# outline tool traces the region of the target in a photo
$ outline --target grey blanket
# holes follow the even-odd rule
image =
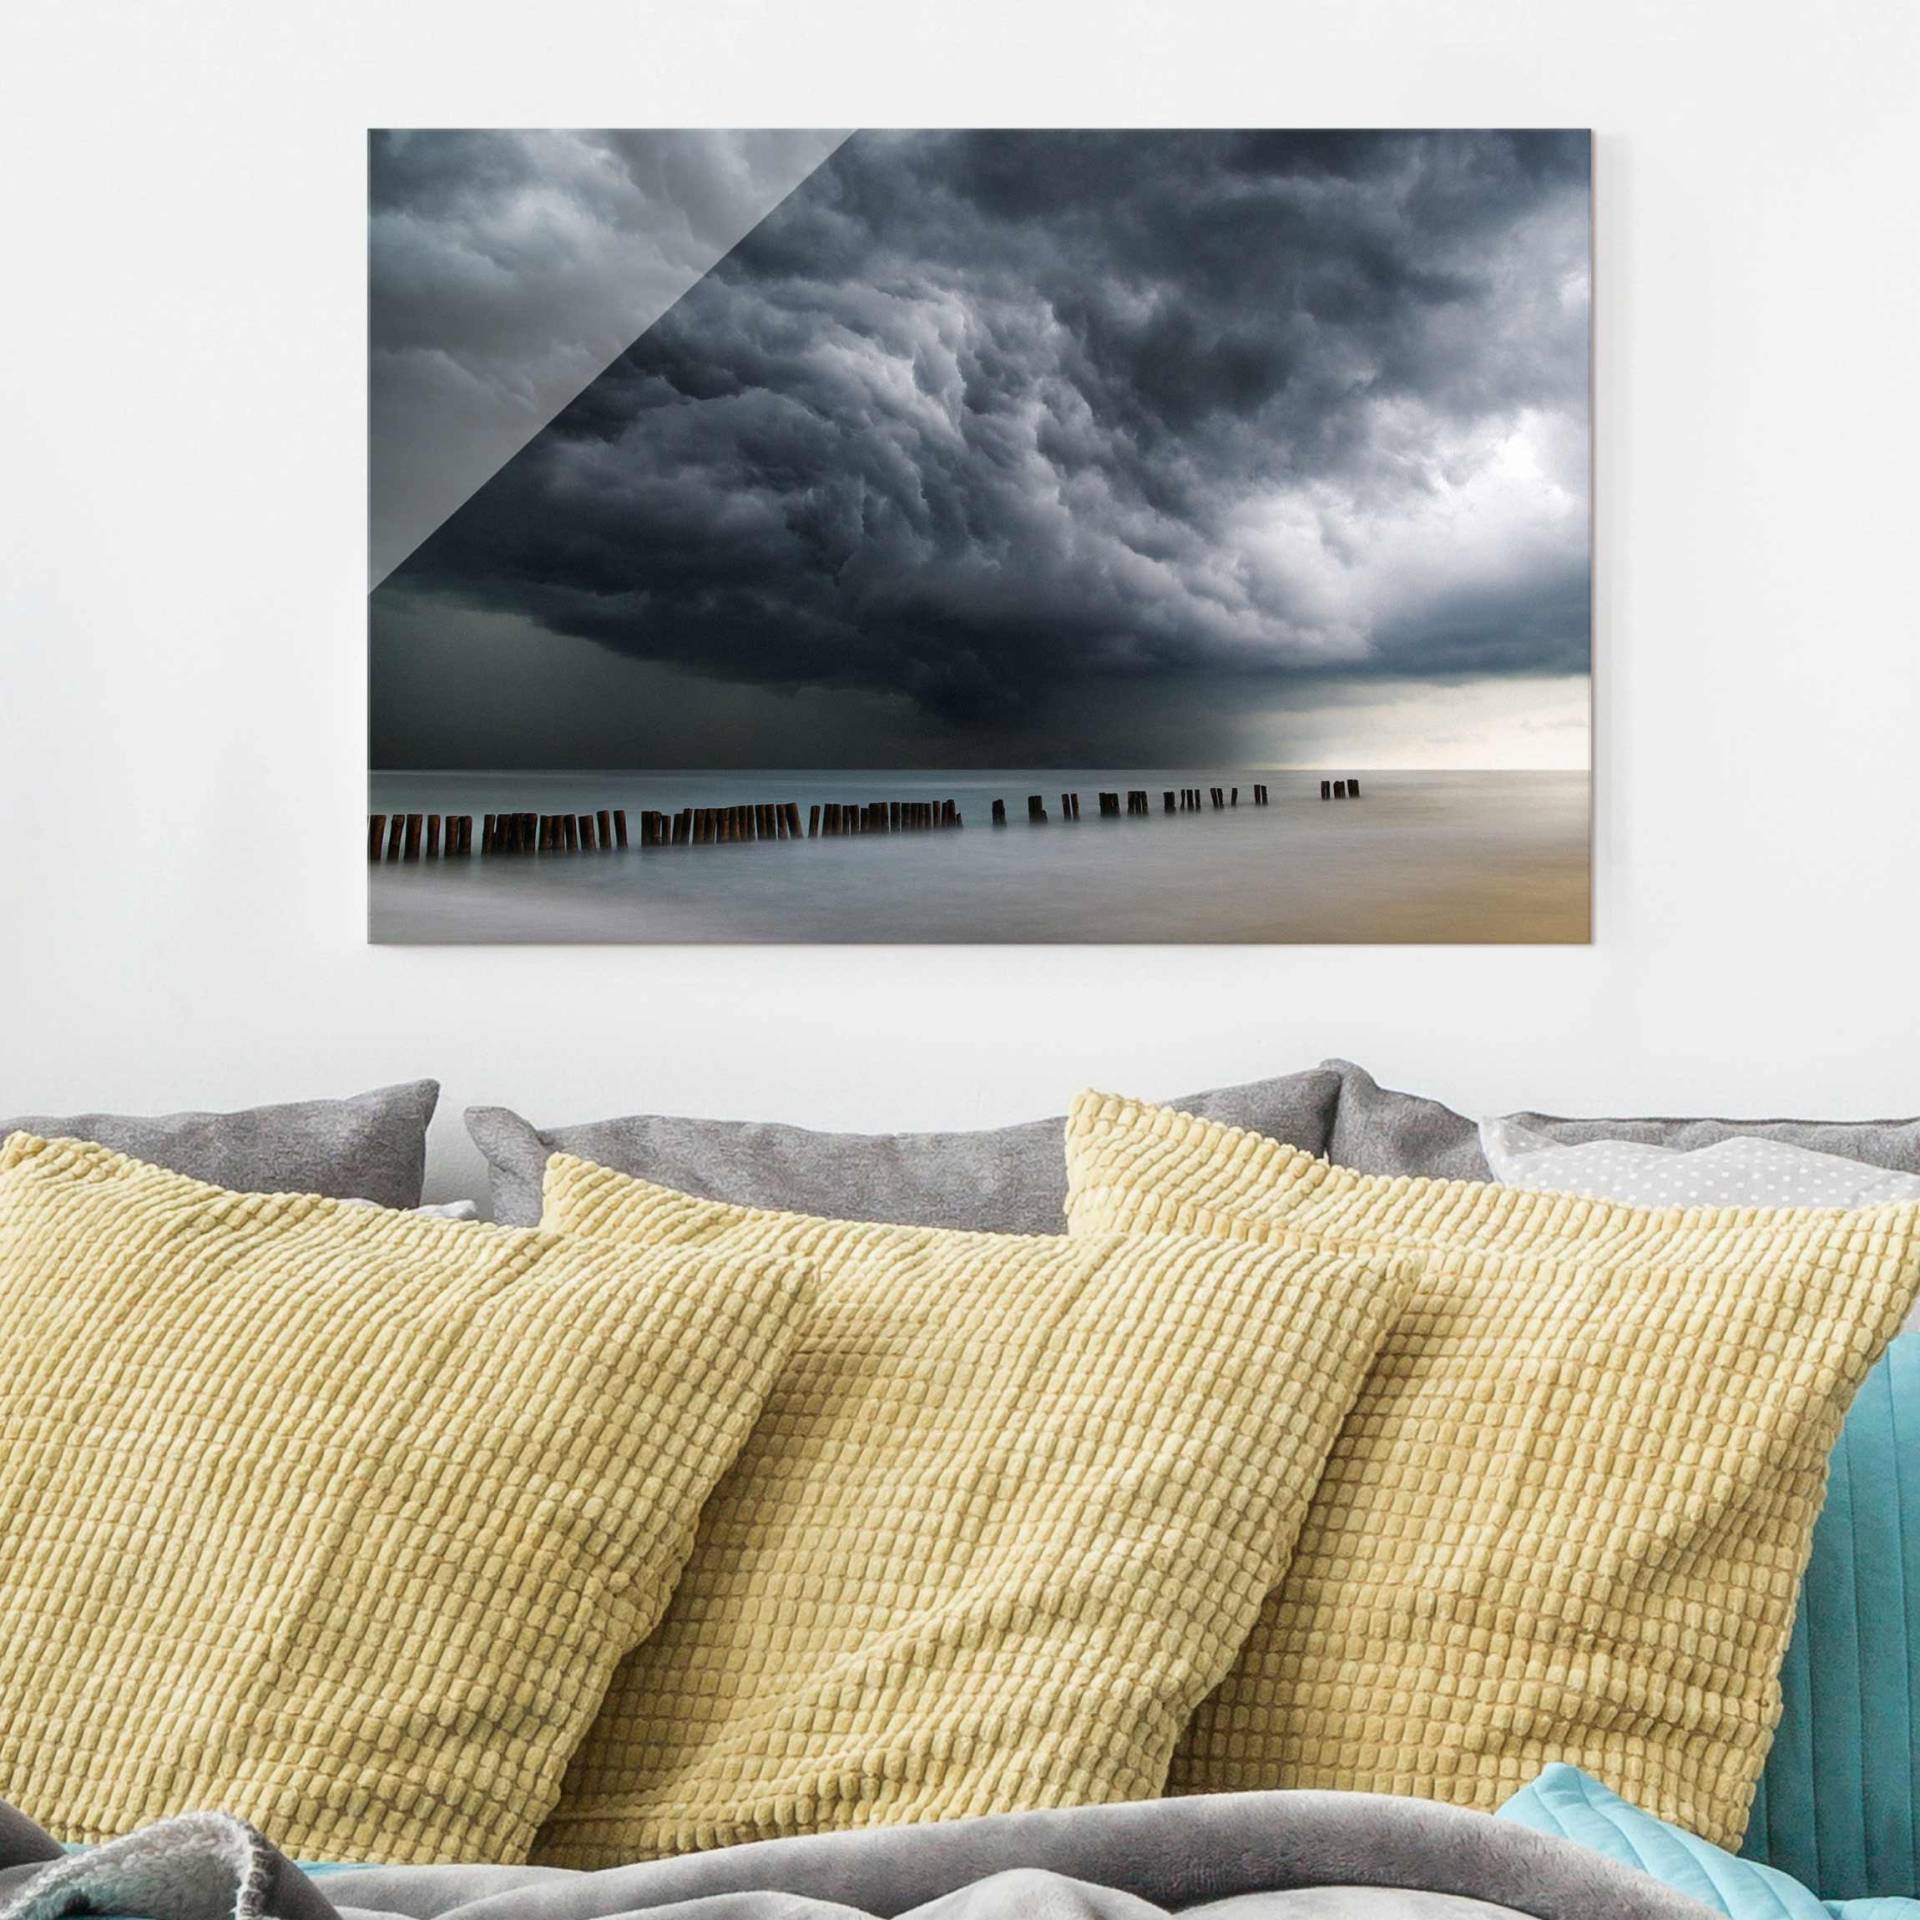
[[[150,1920],[713,1920],[1149,1920],[1175,1912],[1223,1920],[1487,1920],[1519,1914],[1538,1920],[1700,1920],[1707,1910],[1649,1877],[1569,1843],[1479,1814],[1412,1800],[1349,1794],[1288,1792],[1207,1797],[1014,1815],[769,1842],[589,1874],[525,1867],[359,1868],[303,1873],[246,1824],[220,1814],[188,1814],[72,1857],[24,1817],[0,1806],[0,1920],[49,1920],[69,1914],[123,1914]]]

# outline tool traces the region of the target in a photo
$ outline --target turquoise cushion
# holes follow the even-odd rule
[[[1732,1854],[1640,1810],[1586,1774],[1566,1765],[1554,1765],[1500,1808],[1498,1816],[1584,1845],[1619,1863],[1638,1868],[1732,1920],[1920,1920],[1920,1901],[1894,1898],[1824,1903],[1799,1881],[1774,1868]]]
[[[1835,1900],[1877,1893],[1920,1897],[1920,1511],[1920,1331],[1901,1336],[1864,1383],[1833,1455],[1829,1497],[1817,1526],[1796,1624],[1783,1672],[1784,1713],[1754,1805],[1742,1855],[1784,1870]]]

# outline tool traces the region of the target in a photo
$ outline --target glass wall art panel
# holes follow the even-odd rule
[[[1591,142],[1584,131],[380,131],[370,139],[370,935],[380,942],[1584,942],[1591,934]]]

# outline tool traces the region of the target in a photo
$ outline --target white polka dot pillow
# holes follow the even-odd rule
[[[1805,1207],[1851,1209],[1920,1199],[1920,1175],[1895,1171],[1765,1137],[1740,1136],[1685,1150],[1617,1138],[1565,1144],[1510,1118],[1484,1120],[1480,1126],[1481,1149],[1498,1182],[1537,1191],[1556,1191],[1653,1207]]]

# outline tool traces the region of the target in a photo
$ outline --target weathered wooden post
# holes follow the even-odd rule
[[[1355,798],[1360,797],[1360,783],[1358,779],[1350,776],[1347,783],[1349,798]]]
[[[997,798],[992,801],[992,824],[996,827],[1005,827],[1007,823],[1006,809],[1004,799]]]
[[[1332,797],[1332,782],[1327,779],[1322,779],[1320,783],[1320,797],[1324,802]]]
[[[1028,816],[1030,824],[1045,824],[1048,820],[1042,797],[1036,794],[1028,797]]]
[[[611,815],[616,847],[620,850],[626,850],[629,846],[627,813],[625,809],[614,809]]]
[[[369,818],[369,831],[368,854],[369,860],[376,862],[380,859],[384,847],[386,820],[385,814],[371,814]]]
[[[808,837],[818,837],[821,829],[822,809],[820,803],[811,803],[809,813]]]
[[[409,814],[406,818],[406,833],[403,857],[407,862],[419,858],[421,849],[424,820],[424,816],[420,814]]]
[[[1336,779],[1333,784],[1333,793],[1336,800],[1348,798],[1347,783],[1344,779]]]

